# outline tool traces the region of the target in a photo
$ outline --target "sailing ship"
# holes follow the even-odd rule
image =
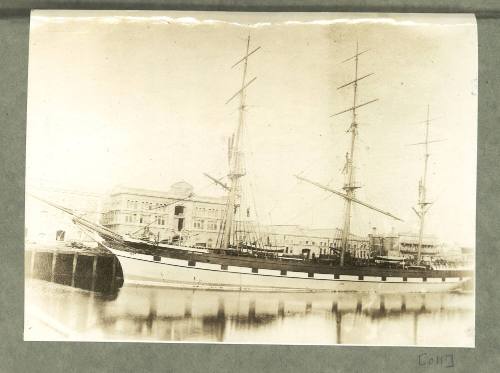
[[[373,74],[358,76],[358,57],[367,51],[356,50],[356,54],[343,62],[355,61],[355,78],[338,89],[353,87],[353,106],[336,114],[352,113],[352,120],[349,128],[351,143],[346,162],[346,181],[342,192],[297,175],[302,180],[342,197],[345,201],[344,223],[340,248],[331,248],[330,254],[311,259],[305,258],[299,260],[286,257],[266,248],[259,237],[239,234],[238,223],[235,218],[240,206],[242,179],[245,175],[241,145],[245,121],[247,88],[257,79],[248,80],[248,58],[261,48],[250,49],[250,36],[248,36],[245,55],[232,66],[243,68],[241,87],[227,102],[239,97],[239,115],[236,131],[230,141],[228,185],[210,176],[212,180],[228,191],[225,215],[216,248],[197,248],[175,243],[162,243],[122,236],[104,227],[88,221],[68,209],[52,204],[73,216],[73,222],[90,234],[97,234],[99,243],[116,255],[123,269],[125,283],[183,288],[246,291],[281,291],[304,292],[327,291],[371,291],[383,293],[414,292],[439,292],[460,289],[473,275],[472,271],[451,269],[435,270],[420,266],[412,267],[385,265],[383,259],[364,266],[356,265],[349,260],[349,245],[352,204],[358,204],[394,219],[401,220],[390,213],[358,199],[355,192],[359,187],[355,181],[354,154],[358,130],[357,110],[377,100],[358,103],[358,82]],[[426,206],[422,199],[419,204],[422,208]],[[421,221],[423,227],[423,209]]]

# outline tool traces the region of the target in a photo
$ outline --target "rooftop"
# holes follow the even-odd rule
[[[145,197],[171,199],[188,198],[191,193],[192,195],[189,199],[191,201],[220,204],[225,204],[226,200],[226,197],[217,197],[196,195],[193,191],[193,186],[186,182],[182,181],[172,184],[168,191],[161,191],[155,190],[121,186],[114,187],[110,193],[111,196],[123,194]]]

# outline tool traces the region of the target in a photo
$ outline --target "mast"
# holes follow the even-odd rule
[[[423,239],[424,230],[425,216],[428,210],[429,202],[427,202],[426,189],[426,184],[429,154],[429,127],[430,123],[429,114],[429,104],[427,107],[427,118],[425,122],[426,127],[425,134],[425,142],[424,165],[423,176],[419,183],[419,199],[418,203],[419,207],[419,211],[417,213],[420,221],[417,260],[419,264],[421,260],[421,255]]]
[[[350,129],[351,135],[350,151],[348,152],[346,160],[346,182],[343,188],[346,192],[348,198],[346,198],[345,202],[344,223],[342,233],[341,249],[342,247],[340,263],[341,267],[344,263],[345,250],[347,247],[348,239],[350,232],[351,213],[352,203],[352,199],[354,196],[356,187],[354,183],[354,166],[353,168],[355,143],[357,132],[356,112],[358,77],[358,64],[359,58],[358,41],[356,44],[355,67],[355,73],[353,87],[353,99],[352,120]]]
[[[246,88],[257,79],[255,78],[251,79],[247,84],[247,77],[248,57],[257,51],[259,47],[250,52],[250,35],[248,35],[246,46],[246,51],[245,56],[236,62],[232,67],[233,68],[243,62],[243,67],[241,89],[225,102],[227,105],[234,97],[239,96],[239,116],[236,134],[230,144],[229,155],[229,172],[228,176],[229,180],[227,205],[222,235],[221,248],[226,249],[230,246],[235,214],[239,206],[238,201],[240,189],[240,180],[245,174],[244,168],[242,162],[242,154],[240,150],[242,132],[245,124],[246,96]]]
[[[346,175],[343,188],[344,193],[297,175],[295,176],[299,179],[307,182],[325,190],[340,196],[345,200],[344,218],[341,241],[341,251],[340,266],[344,265],[345,252],[349,241],[352,208],[352,204],[356,203],[395,219],[401,221],[401,219],[385,211],[357,199],[354,192],[360,187],[356,185],[354,158],[356,146],[356,140],[358,133],[357,109],[379,100],[375,99],[359,104],[358,101],[358,82],[374,74],[372,73],[367,74],[360,77],[358,73],[359,57],[369,50],[359,51],[358,43],[357,41],[355,55],[341,62],[344,63],[353,60],[355,64],[354,75],[354,80],[340,86],[337,89],[353,86],[353,106],[330,116],[333,117],[345,113],[352,112],[351,123],[347,132],[351,133],[350,145],[348,153],[346,155],[346,163],[344,169]]]
[[[417,262],[420,263],[421,259],[424,231],[425,221],[425,217],[431,206],[432,202],[427,201],[427,183],[428,161],[430,156],[429,149],[429,144],[444,141],[447,139],[439,139],[429,140],[429,136],[430,122],[438,118],[430,119],[430,109],[428,104],[427,107],[427,113],[426,120],[418,123],[425,123],[425,141],[408,145],[424,145],[424,160],[423,177],[419,180],[418,197],[418,210],[412,206],[413,210],[419,218],[419,236],[418,241]]]
[[[355,184],[355,174],[354,159],[356,143],[356,139],[358,131],[357,115],[358,101],[358,81],[360,80],[358,73],[359,55],[367,51],[359,52],[358,41],[356,43],[356,53],[354,56],[343,61],[346,62],[354,59],[355,69],[354,76],[354,80],[338,88],[338,89],[346,87],[352,84],[353,88],[353,104],[351,108],[342,112],[352,111],[352,116],[350,128],[348,130],[351,134],[350,149],[346,156],[346,163],[345,167],[346,177],[343,188],[346,194],[345,203],[344,218],[341,242],[341,252],[340,265],[343,266],[344,262],[345,252],[347,248],[350,232],[352,202],[355,197],[355,190],[360,187]],[[361,78],[362,79],[370,75],[368,74]],[[360,107],[368,104],[367,102]]]

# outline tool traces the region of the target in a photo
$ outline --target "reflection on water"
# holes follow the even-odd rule
[[[258,293],[180,290],[176,289],[126,286],[109,295],[104,295],[40,280],[28,280],[26,290],[26,339],[46,339],[46,329],[56,330],[60,338],[87,340],[192,341],[248,343],[409,345],[450,346],[474,346],[474,299],[472,294],[427,294],[385,295],[345,293]]]

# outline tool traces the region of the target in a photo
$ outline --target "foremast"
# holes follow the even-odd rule
[[[344,169],[345,175],[345,180],[343,188],[344,193],[334,190],[327,186],[322,185],[300,176],[296,175],[298,179],[308,182],[325,190],[331,192],[344,198],[345,204],[341,242],[341,250],[340,265],[343,266],[345,259],[345,252],[348,246],[353,202],[364,206],[390,217],[402,221],[399,218],[387,212],[377,208],[356,198],[356,190],[360,187],[356,184],[354,159],[358,132],[357,109],[379,100],[375,99],[359,104],[358,101],[358,82],[374,74],[370,73],[360,77],[358,73],[359,57],[369,50],[359,51],[358,43],[356,43],[356,51],[355,55],[344,60],[342,63],[354,60],[354,79],[351,81],[338,87],[340,89],[353,86],[353,102],[352,107],[334,114],[331,117],[350,112],[352,113],[351,122],[348,130],[351,134],[351,138],[349,150],[346,155],[346,163]]]
[[[233,68],[243,63],[243,67],[241,89],[225,102],[227,104],[239,95],[239,110],[238,123],[235,135],[231,139],[229,143],[229,149],[228,153],[229,159],[229,171],[228,175],[229,183],[226,187],[228,192],[225,216],[220,247],[222,249],[228,249],[231,244],[231,239],[235,217],[239,204],[238,200],[240,196],[241,182],[241,178],[245,175],[245,171],[243,163],[243,155],[241,151],[241,139],[243,130],[245,123],[246,99],[246,90],[248,86],[256,80],[256,77],[247,82],[247,76],[248,60],[249,56],[256,52],[260,47],[256,48],[250,52],[250,34],[247,39],[245,56],[236,62],[232,67]]]

